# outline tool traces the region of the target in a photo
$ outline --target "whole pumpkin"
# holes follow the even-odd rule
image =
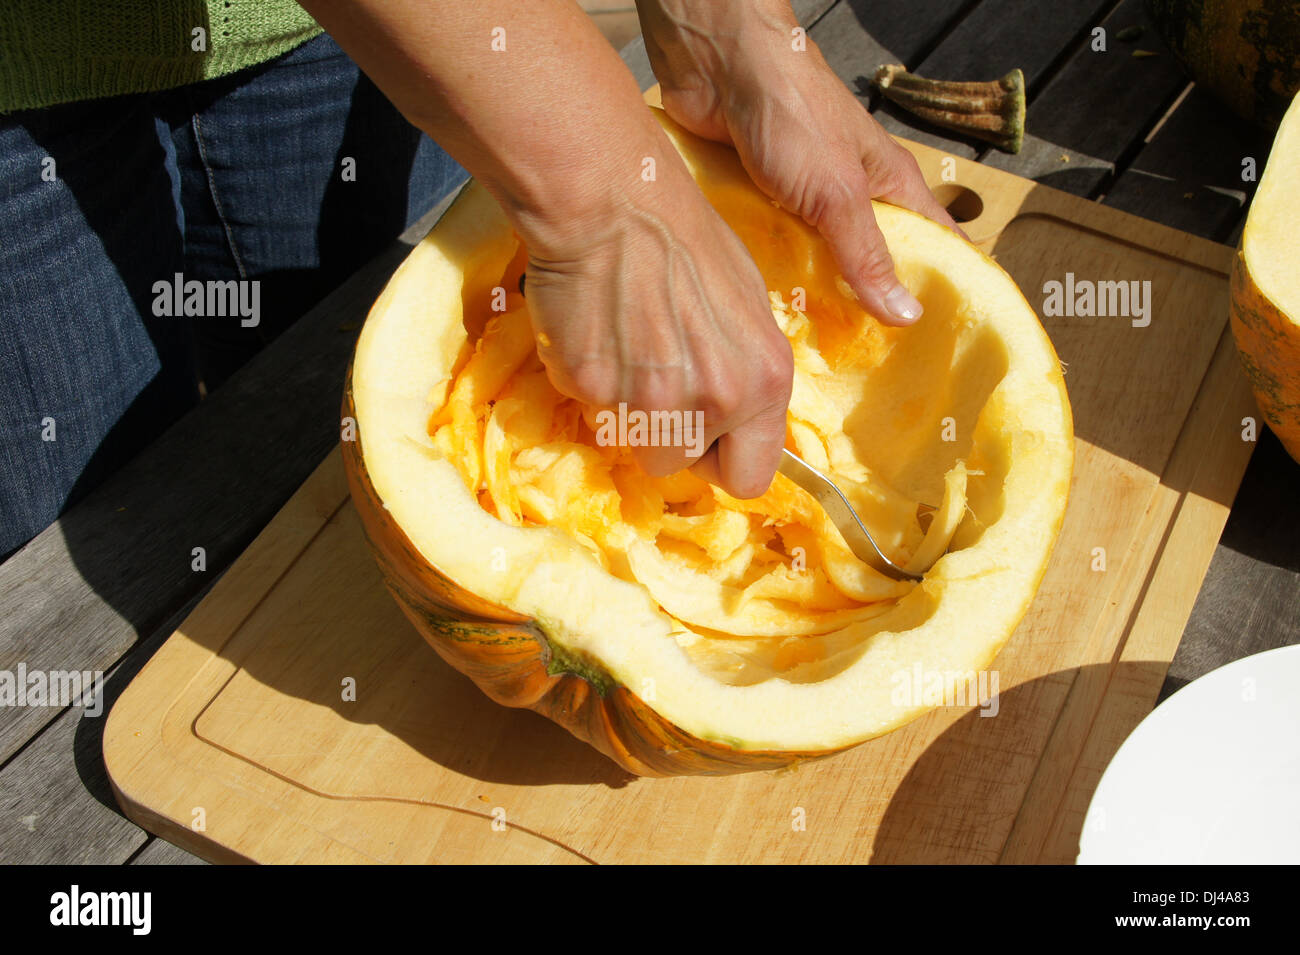
[[[1148,12],[1165,42],[1199,86],[1205,87],[1240,116],[1268,128],[1275,128],[1300,86],[1300,0],[1147,0]]]
[[[406,615],[440,655],[499,703],[540,711],[637,775],[715,774],[774,768],[838,751],[901,726],[948,699],[929,694],[936,677],[963,695],[1013,632],[1031,602],[1063,519],[1073,456],[1072,422],[1060,364],[1033,310],[1000,266],[953,233],[908,210],[874,205],[901,279],[926,309],[913,328],[885,329],[860,309],[817,233],[759,193],[730,148],[693,137],[655,112],[705,194],[746,244],[768,283],[774,317],[791,341],[797,365],[787,444],[833,474],[898,562],[944,552],[918,585],[888,580],[855,559],[808,495],[779,475],[763,498],[739,502],[688,473],[652,480],[630,463],[625,448],[598,439],[598,421],[552,389],[539,362],[519,281],[526,254],[496,200],[473,182],[397,271],[364,323],[345,391],[344,414],[355,419],[358,439],[343,446],[351,493],[384,578]],[[916,515],[924,500],[941,504],[927,527]]]

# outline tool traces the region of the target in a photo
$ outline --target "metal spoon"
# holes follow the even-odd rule
[[[787,449],[783,449],[783,456],[777,470],[813,496],[821,505],[838,529],[854,555],[883,574],[893,579],[919,581],[923,576],[910,572],[890,561],[877,545],[844,495],[828,477]],[[921,503],[917,508],[918,516],[932,514],[935,508]]]

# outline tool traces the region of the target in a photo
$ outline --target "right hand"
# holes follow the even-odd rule
[[[895,275],[894,264],[868,199],[879,199],[917,212],[965,237],[928,188],[915,158],[888,135],[830,68],[811,39],[798,51],[791,46],[791,30],[799,26],[787,0],[751,0],[747,3],[703,3],[696,0],[642,0],[647,54],[662,85],[662,99],[667,115],[697,135],[733,145],[755,184],[787,211],[797,214],[821,233],[836,258],[843,276],[864,308],[884,325],[905,326],[916,322],[924,309]]]
[[[657,181],[638,184],[618,197],[600,217],[588,217],[585,227],[566,229],[563,241],[530,243],[525,292],[542,360],[556,389],[593,408],[614,410],[624,401],[628,410],[703,412],[703,457],[692,458],[687,447],[632,448],[638,463],[651,475],[664,476],[688,467],[737,498],[759,497],[770,485],[784,444],[793,370],[791,347],[773,318],[764,282],[743,244],[711,207],[681,162],[660,162]]]

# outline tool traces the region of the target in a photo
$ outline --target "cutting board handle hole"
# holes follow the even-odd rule
[[[974,221],[983,213],[984,203],[979,194],[969,188],[953,183],[942,183],[932,190],[936,198],[946,209],[958,224]]]

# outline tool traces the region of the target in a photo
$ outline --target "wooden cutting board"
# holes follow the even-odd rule
[[[972,215],[964,228],[1011,273],[1038,309],[1048,280],[1149,280],[1150,324],[1120,318],[1044,317],[1066,371],[1078,441],[1071,503],[1052,562],[1029,614],[996,662],[1001,693],[994,719],[969,708],[941,708],[897,732],[795,771],[714,778],[636,779],[538,715],[493,704],[422,642],[384,589],[347,494],[338,453],[330,455],[129,686],[111,713],[104,736],[105,761],[123,811],[140,825],[208,859],[274,862],[1072,862],[1090,796],[1111,755],[1155,701],[1254,445],[1243,438],[1243,419],[1257,415],[1226,329],[1231,249],[921,146],[909,143],[930,183]]]

